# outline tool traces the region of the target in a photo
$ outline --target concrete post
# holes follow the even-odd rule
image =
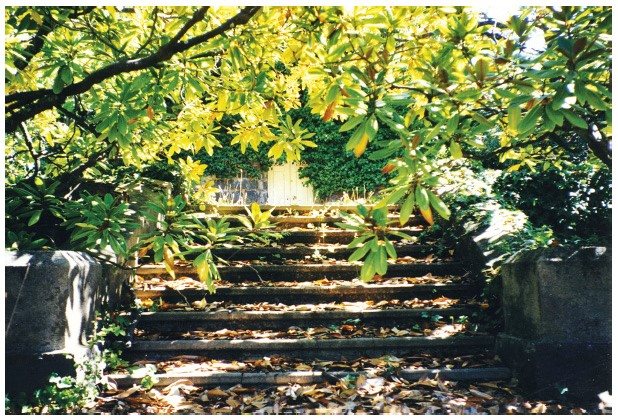
[[[611,389],[611,248],[601,247],[587,247],[574,250],[557,249],[532,251],[514,256],[502,266],[502,294],[505,325],[505,332],[498,336],[497,350],[502,360],[512,368],[522,388],[531,395],[555,398],[562,394],[578,397],[595,397],[598,393]]]

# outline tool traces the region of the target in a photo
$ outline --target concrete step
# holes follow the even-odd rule
[[[234,372],[202,371],[198,372],[178,373],[172,372],[155,374],[155,386],[160,387],[167,386],[181,379],[188,379],[192,384],[209,387],[242,385],[247,386],[279,385],[296,384],[305,385],[314,384],[341,379],[351,376],[367,375],[363,372],[335,371],[330,372],[322,371],[288,371],[266,372]],[[410,368],[398,370],[393,376],[409,381],[416,381],[429,378],[453,381],[475,381],[473,382],[507,380],[511,378],[511,372],[509,368],[497,366],[498,367],[482,367],[453,369],[443,368]],[[133,377],[129,374],[116,373],[108,375],[119,387],[124,388],[140,384],[142,377]]]
[[[322,245],[317,244],[313,245],[296,245],[292,244],[284,246],[265,246],[261,247],[251,246],[238,246],[227,248],[218,248],[212,251],[214,255],[228,261],[238,260],[275,259],[302,259],[313,256],[317,252],[324,257],[338,259],[347,259],[356,249],[354,248],[350,249],[345,245],[340,244]],[[413,244],[401,244],[395,246],[398,257],[425,257],[431,253],[431,247],[427,245]]]
[[[312,327],[321,325],[326,326],[352,320],[357,320],[366,325],[381,326],[399,326],[407,327],[416,322],[423,321],[431,315],[439,315],[445,318],[464,316],[469,316],[478,311],[478,307],[471,305],[462,305],[451,307],[439,308],[395,309],[365,309],[361,311],[350,309],[323,311],[214,311],[209,312],[193,311],[142,312],[137,327],[143,329],[154,329],[160,331],[175,331],[198,328],[204,330],[216,330],[224,328],[254,329],[286,329],[292,326]]]
[[[285,205],[281,206],[265,204],[259,206],[262,212],[272,210],[273,215],[300,215],[333,214],[338,211],[349,212],[355,212],[358,204],[326,204],[304,205]],[[213,214],[223,214],[227,215],[236,214],[246,214],[245,208],[250,205],[212,205],[206,207],[206,213]],[[399,207],[398,205],[388,205],[389,212],[397,211]],[[374,205],[364,205],[368,208],[372,208]]]
[[[359,278],[361,264],[341,263],[342,264],[300,264],[278,265],[269,264],[261,265],[241,265],[219,266],[218,270],[223,280],[233,282],[256,281],[311,281],[325,278],[330,280],[341,279],[350,279]],[[451,262],[439,262],[427,264],[413,263],[389,264],[387,273],[383,277],[419,277],[427,274],[440,275],[458,275],[465,274],[465,268],[463,263],[455,261]],[[143,277],[169,275],[163,265],[144,265],[137,270],[137,274]],[[176,275],[196,275],[196,269],[191,265],[176,265],[175,270]]]
[[[283,231],[283,237],[276,242],[281,243],[304,243],[341,244],[348,244],[357,236],[356,232],[334,228],[324,229],[295,229]],[[398,228],[393,228],[393,230],[407,234],[413,237],[417,236],[423,231],[423,227],[418,227]],[[390,235],[389,239],[396,242],[402,240],[398,237]]]
[[[304,227],[312,223],[316,227],[323,225],[335,226],[336,223],[345,221],[342,217],[332,213],[314,214],[295,215],[281,213],[274,215],[269,218],[270,222],[277,225],[277,228]],[[220,219],[223,214],[203,213],[193,213],[197,218],[202,220],[211,219]],[[409,220],[406,224],[407,226],[422,225],[427,225],[423,219],[417,216],[411,216]],[[226,214],[231,225],[235,226],[242,225],[234,215],[247,214],[243,211],[235,214]],[[388,221],[394,226],[399,226],[399,215],[395,213],[387,215]]]
[[[451,352],[455,351],[459,354],[492,349],[494,345],[494,337],[489,335],[457,335],[445,338],[425,337],[387,337],[383,338],[367,337],[340,339],[292,338],[266,338],[222,340],[208,339],[135,340],[127,354],[131,357],[146,359],[160,359],[180,354],[211,355],[238,360],[269,354],[285,355],[301,359],[317,359],[333,360],[362,357],[360,356],[407,355],[416,352]]]
[[[470,297],[479,293],[481,288],[478,284],[458,283],[402,284],[369,284],[349,282],[345,284],[329,285],[316,285],[308,282],[301,284],[296,283],[292,286],[279,287],[275,286],[240,286],[218,287],[215,294],[211,294],[204,289],[192,288],[177,290],[169,288],[159,289],[136,290],[136,297],[140,299],[162,299],[170,303],[187,301],[191,302],[204,299],[208,301],[227,301],[239,303],[268,302],[291,304],[308,303],[378,300],[388,300],[397,299],[404,300],[417,298],[422,299],[442,296],[457,298],[463,298]]]

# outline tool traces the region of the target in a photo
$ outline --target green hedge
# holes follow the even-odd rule
[[[323,122],[319,116],[312,114],[307,109],[300,109],[289,112],[293,119],[303,119],[302,126],[311,132],[315,132],[316,136],[312,139],[319,147],[304,150],[301,155],[304,166],[300,170],[301,176],[305,178],[307,183],[311,184],[317,197],[323,199],[346,192],[358,191],[360,193],[373,191],[387,184],[389,177],[380,172],[386,163],[387,159],[374,161],[368,158],[371,152],[378,149],[374,142],[369,145],[366,151],[360,158],[356,158],[351,152],[344,149],[349,133],[340,134],[338,130],[341,124],[333,122]],[[395,137],[391,131],[381,128],[375,140],[387,140]]]
[[[305,109],[300,109],[289,112],[293,120],[302,119],[302,126],[317,135],[311,139],[318,144],[318,148],[308,148],[300,155],[305,166],[300,169],[300,173],[307,183],[312,185],[317,197],[323,199],[346,192],[358,191],[360,193],[373,191],[387,184],[388,178],[380,172],[387,160],[372,161],[367,156],[378,147],[374,143],[370,144],[364,155],[357,159],[351,152],[345,150],[347,136],[338,132],[340,123],[323,122],[321,118]],[[226,128],[234,123],[234,118],[228,117],[222,120],[222,128],[216,137],[224,147],[216,148],[212,157],[202,151],[197,154],[197,159],[208,165],[205,174],[221,178],[230,178],[239,177],[241,169],[244,177],[258,177],[274,164],[267,155],[269,144],[262,144],[257,152],[250,148],[243,155],[237,145],[231,145],[231,135],[226,132]],[[387,140],[392,138],[394,134],[383,128],[375,140]]]

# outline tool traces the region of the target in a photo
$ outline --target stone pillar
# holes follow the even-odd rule
[[[7,392],[26,391],[45,383],[50,372],[55,371],[61,374],[69,374],[74,371],[71,360],[66,357],[78,358],[89,354],[87,339],[92,333],[96,310],[100,311],[104,305],[120,303],[122,284],[127,275],[115,273],[85,253],[70,251],[34,251],[30,252],[9,252],[4,255],[6,292],[5,299],[5,366]]]
[[[599,393],[611,389],[611,248],[601,247],[587,247],[574,250],[556,249],[531,251],[514,256],[502,266],[502,293],[505,327],[505,331],[497,337],[497,350],[502,360],[511,367],[522,389],[532,396],[552,398],[563,395],[580,398],[595,397]]]

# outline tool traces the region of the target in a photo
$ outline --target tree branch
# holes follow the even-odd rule
[[[250,6],[244,8],[237,14],[216,28],[183,42],[178,41],[168,43],[152,54],[143,58],[116,62],[95,71],[80,81],[67,86],[58,94],[50,94],[49,90],[45,89],[32,92],[23,92],[15,94],[30,94],[34,101],[6,118],[6,133],[10,134],[15,132],[20,123],[25,121],[44,111],[60,105],[69,97],[86,92],[95,85],[105,80],[123,73],[138,71],[168,60],[174,55],[182,52],[222,34],[228,30],[238,25],[245,24],[260,10],[261,6]],[[182,37],[187,29],[184,26],[174,39],[178,38],[179,33]],[[196,14],[203,10],[201,8]]]
[[[96,127],[90,124],[82,117],[77,114],[66,109],[58,105],[57,110],[64,115],[74,120],[75,124],[90,133],[96,137],[101,134],[96,131]]]
[[[192,27],[204,18],[206,13],[210,6],[204,6],[197,10],[192,17],[181,29],[174,37],[170,42],[170,44],[177,44],[191,27]]]
[[[39,162],[38,160],[39,156],[35,153],[30,136],[25,123],[21,123],[20,128],[24,136],[24,141],[28,150],[33,160],[34,165],[34,169],[33,173],[29,178],[34,179],[38,175],[39,171]]]
[[[24,58],[15,61],[15,67],[20,70],[24,70],[29,64],[32,58],[40,52],[44,45],[45,37],[54,30],[58,23],[51,17],[51,14],[46,13],[43,23],[39,28],[24,51]],[[96,7],[90,6],[87,7],[79,8],[67,17],[71,18],[75,18],[88,13]]]

